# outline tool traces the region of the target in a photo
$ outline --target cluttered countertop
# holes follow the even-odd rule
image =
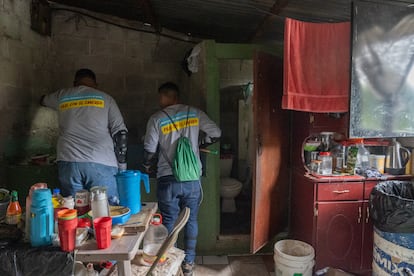
[[[322,132],[319,134],[308,137],[303,141],[302,148],[302,160],[305,170],[305,176],[311,180],[317,182],[333,182],[372,181],[382,181],[398,179],[410,179],[414,177],[411,171],[412,157],[410,151],[402,146],[396,139],[345,139],[344,136],[333,132]]]

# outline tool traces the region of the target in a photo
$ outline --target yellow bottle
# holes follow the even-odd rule
[[[58,208],[62,207],[63,203],[63,198],[61,194],[60,193],[60,189],[58,188],[54,188],[53,191],[52,200],[53,208]]]

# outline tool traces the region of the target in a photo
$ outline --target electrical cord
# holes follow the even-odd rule
[[[67,11],[79,14],[93,19],[101,22],[115,26],[126,29],[139,32],[148,33],[157,35],[175,40],[190,43],[195,44],[199,43],[191,40],[188,40],[171,35],[158,32],[155,31],[145,30],[124,25],[118,23],[112,22],[109,20],[103,19],[85,12],[80,11],[68,8],[53,8],[52,6],[51,10],[54,11]]]

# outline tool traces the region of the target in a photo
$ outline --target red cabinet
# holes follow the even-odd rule
[[[317,268],[322,268],[328,266],[337,268],[341,268],[347,271],[359,271],[361,263],[360,257],[362,240],[362,202],[345,201],[343,202],[322,202],[316,203],[317,214],[316,223],[317,227],[315,232],[316,238],[315,242],[316,250],[316,262]]]
[[[373,227],[369,217],[369,194],[377,181],[344,181],[326,182],[308,178],[304,174],[303,170],[297,170],[293,176],[291,230],[292,238],[308,242],[315,248],[316,260],[315,269],[320,269],[328,266],[342,269],[352,273],[369,275],[372,265]]]
[[[326,181],[305,177],[303,169],[296,169],[293,174],[292,189],[292,202],[290,232],[292,238],[306,242],[313,246],[315,250],[316,270],[326,267],[335,267],[359,275],[371,275],[372,267],[373,243],[373,226],[370,216],[369,198],[372,189],[377,184],[379,180],[352,180],[345,178],[341,181]],[[389,179],[411,179],[411,176],[397,176]]]

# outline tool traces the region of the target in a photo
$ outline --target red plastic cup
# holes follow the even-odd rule
[[[94,227],[95,231],[95,238],[97,242],[98,249],[104,249],[110,247],[111,243],[111,238],[112,218],[110,217],[98,217],[93,220]]]
[[[59,219],[58,222],[58,231],[60,242],[60,244],[62,251],[69,252],[73,251],[75,247],[76,235],[76,230],[78,223],[78,221],[77,216],[76,218],[68,220],[64,219]]]

